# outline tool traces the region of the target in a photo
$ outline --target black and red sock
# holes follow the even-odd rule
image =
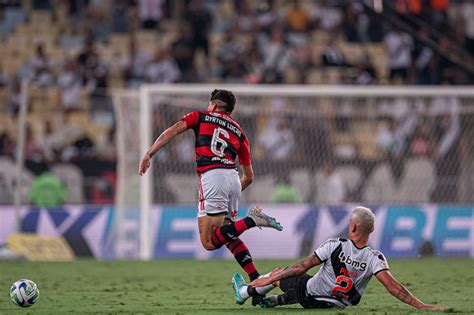
[[[251,218],[247,217],[234,222],[229,223],[231,224],[223,225],[221,226],[214,231],[211,236],[211,240],[215,248],[219,248],[228,243],[237,240],[240,235],[245,231],[251,228],[256,226],[255,222]]]
[[[252,281],[258,278],[260,274],[258,272],[255,266],[251,255],[246,245],[238,237],[235,241],[230,242],[226,245],[229,250],[234,256],[237,261],[244,270],[248,275],[251,281]]]
[[[257,271],[250,253],[247,247],[238,237],[245,231],[256,226],[255,222],[251,218],[247,217],[226,225],[221,226],[212,233],[211,240],[216,249],[226,245],[237,261],[246,272],[251,280],[258,278],[259,274]]]

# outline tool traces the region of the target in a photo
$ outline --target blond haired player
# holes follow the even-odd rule
[[[323,308],[344,307],[358,304],[367,287],[373,275],[384,285],[388,292],[401,301],[418,309],[429,310],[446,310],[447,307],[426,304],[419,300],[391,275],[386,259],[381,252],[368,247],[369,236],[374,229],[375,217],[370,209],[363,207],[356,207],[353,211],[349,223],[349,239],[330,239],[321,244],[319,248],[309,255],[306,259],[287,268],[277,268],[268,276],[257,279],[247,285],[239,274],[235,274],[232,280],[236,302],[242,305],[249,296],[265,294],[276,287],[280,287],[284,294],[270,296],[262,300],[261,307],[274,307],[280,305],[300,303],[304,308]],[[309,269],[319,264],[324,264],[314,276],[306,274]]]

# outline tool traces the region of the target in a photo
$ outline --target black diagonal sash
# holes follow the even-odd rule
[[[345,275],[340,271],[343,269],[348,270],[345,263],[341,262],[339,256],[342,251],[342,244],[338,244],[340,245],[332,252],[331,257],[331,262],[336,278],[341,275]],[[352,287],[347,293],[349,302],[353,305],[357,305],[360,301],[361,300],[361,296],[354,286],[352,286]]]

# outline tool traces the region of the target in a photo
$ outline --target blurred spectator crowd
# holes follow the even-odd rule
[[[401,0],[372,2],[384,5],[383,9],[355,0],[282,1],[274,0],[175,0],[0,0],[0,156],[14,156],[16,119],[22,97],[22,82],[29,81],[27,97],[29,109],[25,154],[27,165],[35,174],[41,174],[51,163],[72,162],[89,176],[100,178],[87,184],[94,187],[86,197],[99,196],[94,202],[112,202],[116,158],[113,101],[113,88],[136,88],[143,83],[229,83],[348,84],[365,85],[388,84],[471,84],[474,48],[474,0]],[[379,150],[392,150],[391,157],[413,145],[419,151],[427,150],[422,138],[423,127],[387,120],[377,139]],[[275,119],[254,139],[277,160],[284,160],[294,151],[299,138],[287,123]],[[407,129],[414,142],[402,147],[398,138],[406,139]],[[338,118],[333,121],[344,132],[345,121]],[[330,175],[335,167],[325,164],[324,171]],[[396,165],[398,159],[391,159],[391,165]]]
[[[376,203],[389,202],[471,202],[470,192],[471,169],[474,163],[470,157],[473,151],[474,117],[472,110],[474,103],[472,99],[452,96],[439,96],[428,98],[392,97],[355,98],[346,99],[338,97],[283,97],[239,96],[239,109],[234,116],[245,131],[252,146],[252,157],[256,174],[255,182],[241,198],[249,202],[283,201],[287,202],[300,201],[334,204],[347,201]],[[158,154],[154,177],[156,201],[190,203],[197,196],[179,194],[184,189],[192,191],[194,173],[193,136],[190,132],[173,142]],[[170,121],[175,121],[190,109],[171,106],[161,103],[154,115],[153,125],[156,137],[168,126]]]
[[[380,13],[373,7],[356,0],[296,0],[292,1],[262,0],[253,1],[245,0],[209,1],[199,0],[105,0],[101,1],[85,0],[4,0],[0,2],[1,18],[0,31],[3,46],[0,85],[5,86],[13,85],[17,79],[27,78],[40,87],[58,86],[63,93],[60,104],[66,109],[78,108],[80,87],[86,87],[91,94],[94,89],[106,89],[110,87],[135,87],[142,83],[201,82],[278,83],[332,83],[359,84],[394,83],[417,84],[468,83],[471,78],[462,69],[473,61],[465,60],[460,65],[449,58],[450,50],[455,46],[472,55],[474,38],[474,5],[473,1],[422,0],[375,1],[386,5],[386,9]],[[389,9],[395,10],[395,15],[389,15]]]

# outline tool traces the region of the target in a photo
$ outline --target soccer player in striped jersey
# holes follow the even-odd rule
[[[388,292],[401,301],[416,308],[426,310],[447,310],[448,307],[426,304],[419,300],[391,275],[386,259],[381,252],[368,247],[369,234],[374,230],[375,217],[370,209],[356,206],[349,221],[349,240],[340,238],[327,240],[304,260],[286,268],[276,268],[271,274],[253,281],[248,286],[239,274],[235,274],[232,280],[236,302],[242,305],[249,296],[265,294],[277,286],[284,292],[283,294],[270,296],[262,300],[260,304],[263,308],[298,303],[305,308],[343,308],[347,306],[358,305],[373,275],[384,285]],[[315,275],[311,276],[306,273],[309,269],[320,264],[324,264]]]
[[[236,220],[239,199],[242,191],[252,183],[254,177],[248,139],[240,126],[230,115],[235,107],[236,99],[231,91],[223,90],[214,90],[211,95],[207,111],[194,111],[180,118],[178,122],[167,129],[159,136],[140,162],[138,174],[143,175],[149,167],[152,156],[175,137],[189,129],[193,129],[196,139],[195,143],[197,170],[199,178],[199,191],[198,224],[201,242],[205,250],[215,250],[225,245],[232,253],[237,261],[248,275],[251,280],[258,278],[259,274],[253,262],[252,257],[246,245],[239,237],[245,231],[256,226],[273,228],[282,231],[281,225],[273,218],[267,215],[257,206],[250,209],[248,216],[240,220]],[[240,179],[235,162],[237,157],[243,174]]]

